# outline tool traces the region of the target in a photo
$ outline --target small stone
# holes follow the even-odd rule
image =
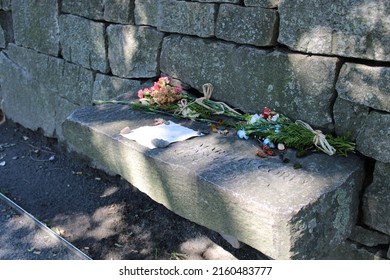
[[[279,143],[277,146],[278,150],[280,151],[284,151],[285,149],[285,145],[283,143]]]
[[[127,127],[123,128],[120,132],[120,134],[127,134],[131,132],[131,131],[129,127]]]
[[[155,147],[159,148],[163,148],[167,147],[170,143],[171,142],[161,139],[152,139],[151,142]]]

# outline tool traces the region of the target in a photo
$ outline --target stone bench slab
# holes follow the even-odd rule
[[[76,111],[68,117],[63,126],[63,131],[68,147],[74,151],[91,159],[96,166],[121,176],[154,200],[179,215],[215,231],[233,236],[274,259],[318,259],[324,257],[336,246],[346,239],[355,223],[358,210],[358,195],[364,176],[362,160],[353,155],[344,157],[315,154],[297,159],[293,151],[287,151],[288,163],[283,163],[279,157],[260,158],[256,156],[255,142],[239,140],[233,132],[226,136],[215,133],[172,144],[168,147],[151,150],[123,137],[119,134],[120,130],[127,126],[131,129],[153,124],[155,118],[161,117],[195,129],[208,129],[204,124],[132,110],[127,106],[111,104],[87,107]],[[300,163],[302,168],[294,169],[294,163]]]

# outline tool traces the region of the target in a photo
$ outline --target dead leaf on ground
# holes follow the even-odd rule
[[[263,150],[257,149],[256,155],[259,157],[263,158],[267,158],[268,156]]]
[[[275,153],[271,148],[266,145],[262,145],[264,146],[262,148],[265,153],[269,156],[274,156],[275,154]]]

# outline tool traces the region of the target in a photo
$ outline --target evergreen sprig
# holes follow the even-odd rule
[[[219,115],[212,114],[216,111],[221,111],[220,105],[216,102],[205,100],[207,106],[211,107],[214,111],[210,110],[193,101],[196,99],[186,94],[182,95],[187,101],[188,108],[196,113],[196,117],[191,117],[191,119],[208,123],[218,123],[236,130],[244,131],[247,139],[250,136],[259,139],[267,139],[274,143],[283,143],[286,147],[296,149],[299,151],[306,151],[310,149],[317,149],[314,144],[314,133],[301,125],[294,122],[281,114],[277,114],[278,118],[271,118],[277,113],[273,112],[268,118],[259,117],[253,122],[250,121],[253,116],[248,114],[243,115],[237,114],[227,111],[223,114],[224,118]],[[180,113],[180,106],[176,103],[160,105],[158,104],[144,104],[137,102],[115,101],[105,101],[95,100],[94,104],[112,103],[117,104],[129,105],[134,109],[141,109],[151,113],[158,113],[172,116],[176,118],[189,118]],[[331,146],[335,149],[337,154],[346,156],[355,150],[355,143],[348,141],[347,137],[334,136],[330,134],[326,134],[326,139]]]

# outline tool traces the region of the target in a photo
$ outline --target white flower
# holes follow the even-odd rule
[[[240,129],[242,130],[238,130],[237,133],[238,137],[242,139],[246,139],[246,140],[250,138],[246,135],[246,133],[244,129]]]
[[[277,115],[272,116],[271,121],[275,121],[279,118],[279,114],[275,114]]]
[[[249,124],[253,124],[257,121],[263,117],[257,114],[254,115],[252,115],[250,120],[249,123]]]

